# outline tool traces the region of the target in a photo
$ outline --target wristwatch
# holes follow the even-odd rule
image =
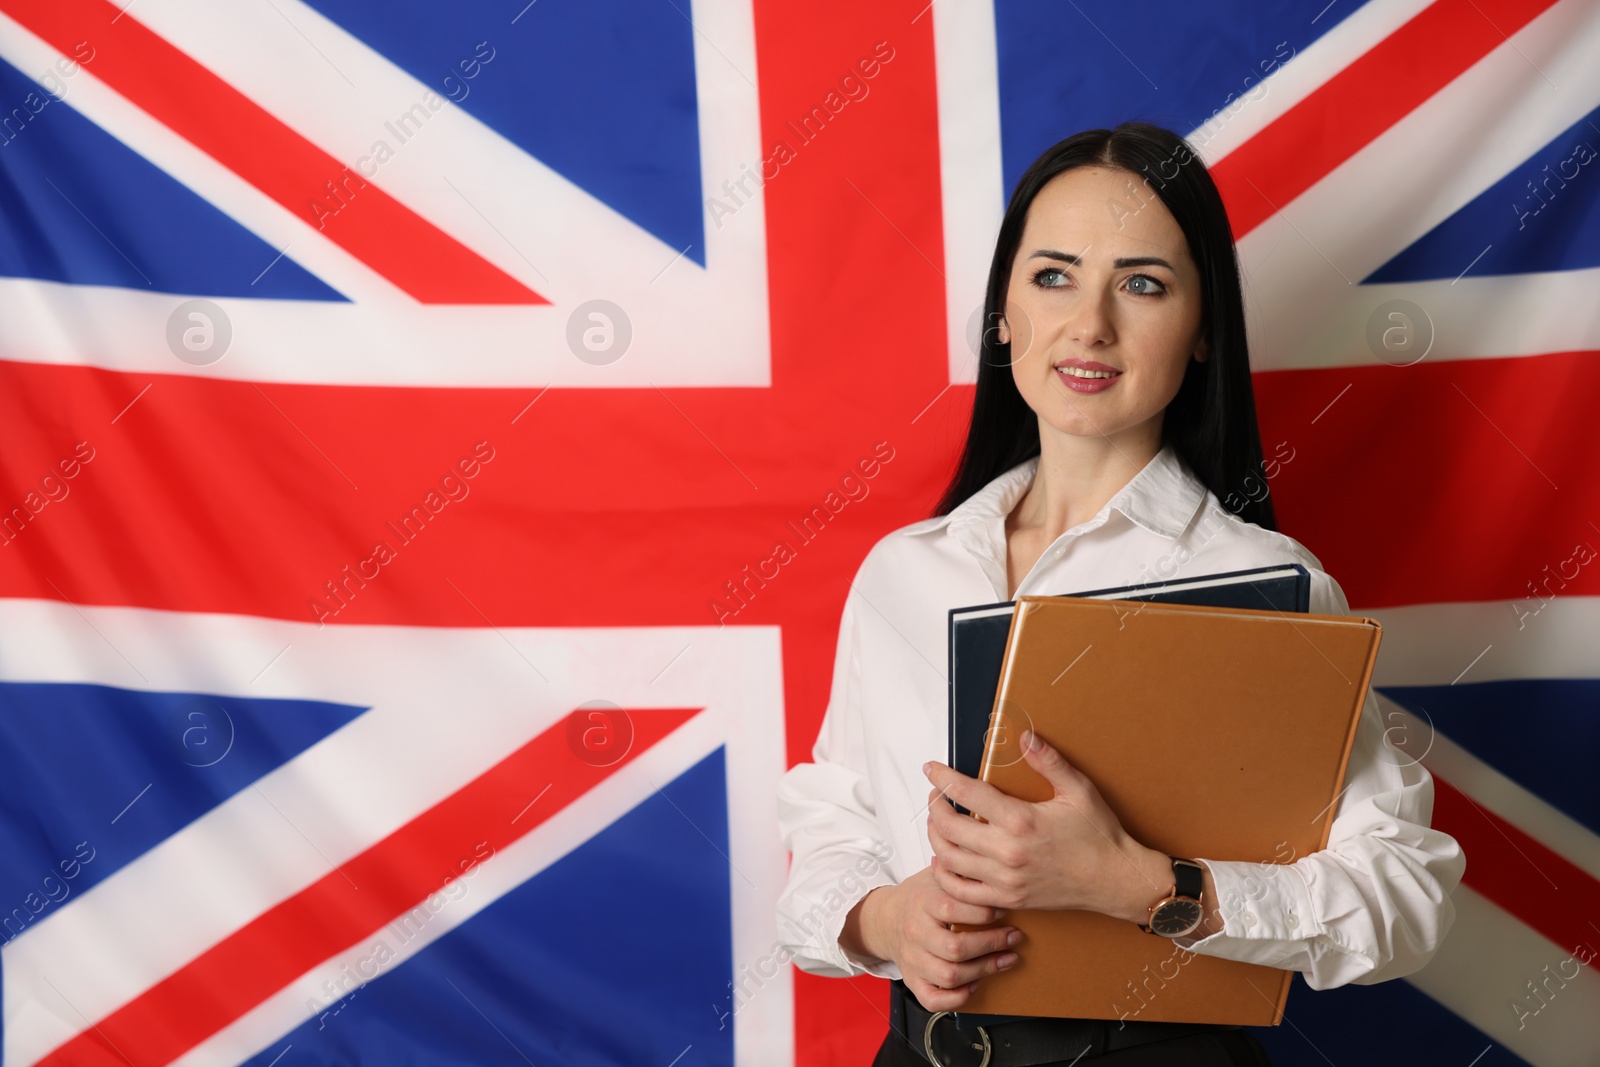
[[[1204,917],[1203,896],[1203,867],[1195,861],[1172,856],[1174,886],[1167,897],[1150,906],[1148,924],[1137,924],[1148,933],[1173,938],[1188,935],[1199,927]]]

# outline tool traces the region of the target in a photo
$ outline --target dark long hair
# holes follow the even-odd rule
[[[1031,202],[1048,181],[1072,168],[1094,165],[1121,168],[1145,180],[1145,190],[1157,196],[1179,223],[1199,272],[1203,304],[1202,327],[1209,351],[1206,362],[1190,360],[1179,390],[1164,412],[1162,437],[1229,510],[1266,529],[1277,530],[1270,496],[1249,491],[1266,483],[1250,373],[1241,284],[1231,229],[1219,191],[1193,148],[1178,134],[1144,122],[1126,122],[1113,129],[1092,129],[1067,138],[1045,151],[1018,180],[1002,221],[988,278],[983,319],[985,326],[1001,321],[1013,263]],[[981,330],[979,362],[971,421],[957,470],[933,514],[945,515],[1003,472],[1041,453],[1037,416],[1020,395],[1012,375],[1010,344],[999,342],[994,328]]]

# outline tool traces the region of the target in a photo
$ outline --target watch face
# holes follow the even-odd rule
[[[1151,930],[1163,936],[1172,937],[1184,936],[1199,926],[1204,914],[1202,906],[1199,901],[1182,897],[1163,901],[1157,906],[1152,914],[1149,925]]]

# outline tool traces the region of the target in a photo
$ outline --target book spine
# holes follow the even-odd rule
[[[1018,637],[1028,618],[1033,612],[1033,598],[1025,596],[1018,599],[1016,609],[1012,616],[1000,678],[985,740],[984,750],[978,777],[985,781],[991,781],[991,769],[998,745],[996,726],[1001,714],[1001,709],[1008,703],[1011,687],[1011,677],[1014,660],[1014,651],[1018,646]],[[974,818],[982,818],[974,814]]]
[[[1342,791],[1340,784],[1344,781],[1369,690],[1382,637],[1381,625],[1377,620],[1369,618],[1348,618],[1345,622],[1369,629],[1369,644],[1361,676],[1355,684],[1356,696],[1356,707],[1351,719],[1342,754],[1334,780],[1334,789]],[[1334,806],[1340,796],[1336,793],[1325,812],[1317,851],[1325,849],[1331,836],[1331,827],[1335,815]]]

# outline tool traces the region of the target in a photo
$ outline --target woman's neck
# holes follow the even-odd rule
[[[1134,427],[1113,437],[1083,437],[1064,434],[1041,424],[1041,456],[1032,484],[1008,517],[1008,530],[1022,529],[1037,531],[1042,544],[1051,543],[1064,531],[1089,520],[1161,450],[1159,419],[1153,425]]]

